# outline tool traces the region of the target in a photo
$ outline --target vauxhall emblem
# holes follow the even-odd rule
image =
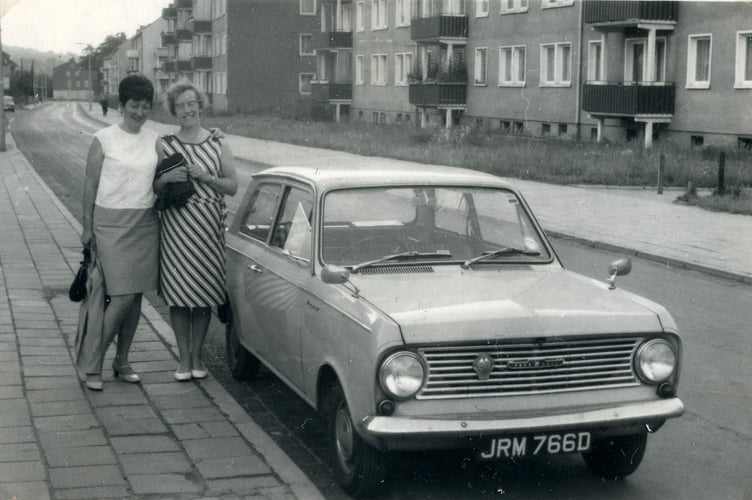
[[[494,365],[494,359],[490,355],[486,354],[481,354],[477,357],[476,357],[472,364],[473,370],[477,373],[479,380],[488,380],[493,369]]]

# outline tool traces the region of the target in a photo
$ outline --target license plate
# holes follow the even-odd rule
[[[477,457],[482,460],[491,460],[503,458],[569,453],[587,451],[591,446],[591,432],[571,432],[567,433],[553,433],[500,437],[484,440]]]

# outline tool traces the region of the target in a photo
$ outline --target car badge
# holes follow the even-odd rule
[[[487,354],[482,354],[475,358],[472,364],[473,370],[477,373],[479,380],[488,380],[493,370],[495,362],[494,363],[494,358]]]
[[[524,359],[511,361],[507,362],[506,367],[509,370],[522,370],[527,369],[550,368],[562,367],[566,361],[562,358],[545,358],[543,359]]]

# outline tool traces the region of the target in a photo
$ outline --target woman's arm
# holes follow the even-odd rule
[[[222,141],[221,167],[220,171],[221,175],[217,177],[206,174],[202,181],[210,186],[215,190],[222,194],[232,196],[236,194],[238,188],[237,175],[234,162],[234,157],[227,141]]]
[[[94,207],[104,159],[104,155],[100,141],[95,137],[89,149],[87,157],[84,184],[82,208],[83,220],[83,231],[81,237],[81,241],[84,246],[89,245],[93,234],[93,217]]]

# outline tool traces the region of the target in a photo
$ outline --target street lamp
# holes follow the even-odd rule
[[[84,45],[86,46],[84,50],[88,51],[88,71],[89,93],[88,91],[89,97],[89,108],[88,106],[89,111],[92,111],[93,90],[93,86],[91,70],[91,60],[93,51],[93,47],[89,44],[82,42],[75,42],[79,45]]]

